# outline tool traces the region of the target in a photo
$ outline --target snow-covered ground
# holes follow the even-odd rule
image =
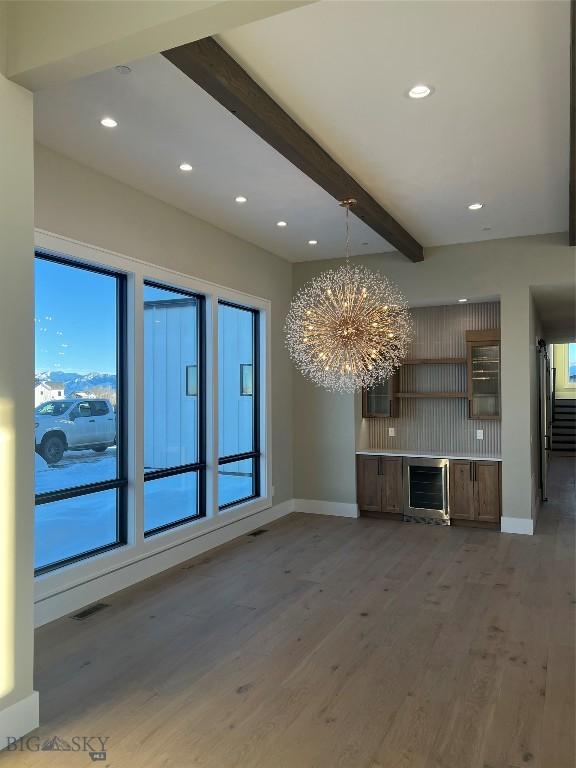
[[[116,525],[116,490],[110,490],[36,506],[35,553],[35,564],[36,568],[94,549],[113,543],[117,538]],[[111,479],[116,475],[116,448],[111,448],[101,455],[91,451],[67,452],[60,463],[50,466],[36,453],[36,494]]]
[[[117,540],[116,521],[116,490],[109,490],[36,506],[36,554],[35,563],[37,568],[91,550],[110,544]],[[116,476],[116,448],[109,448],[105,453],[97,454],[91,451],[67,452],[61,462],[54,466],[49,465],[36,453],[36,492],[41,493],[111,479]],[[196,514],[196,474],[188,473],[145,483],[145,523],[148,530]],[[220,504],[224,505],[236,499],[247,497],[251,494],[252,482],[249,476],[219,475]]]
[[[116,478],[116,447],[112,447],[101,453],[96,453],[90,450],[65,452],[63,459],[57,464],[50,466],[36,453],[36,494],[93,483],[110,480]]]

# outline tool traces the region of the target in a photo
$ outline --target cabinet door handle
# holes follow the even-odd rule
[[[469,464],[469,479],[472,483],[473,479],[473,464],[472,460]]]
[[[475,462],[473,462],[473,481],[475,482],[477,479],[477,463]]]

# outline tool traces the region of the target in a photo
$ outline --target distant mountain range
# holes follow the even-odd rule
[[[95,372],[91,372],[87,374],[81,374],[73,372],[53,371],[46,371],[35,374],[37,382],[63,382],[65,395],[68,396],[75,392],[92,390],[97,387],[109,387],[116,391],[117,380],[117,376],[114,374]]]

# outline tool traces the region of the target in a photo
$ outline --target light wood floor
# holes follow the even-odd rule
[[[535,537],[503,535],[489,531],[298,515],[281,520],[260,537],[247,537],[109,599],[111,607],[82,623],[65,618],[38,631],[36,684],[41,696],[42,737],[100,734],[109,737],[107,765],[117,768],[513,768],[574,768],[574,614],[574,541],[575,495],[573,459],[556,459],[552,469],[552,499],[541,516]],[[1,754],[0,766],[91,766],[87,754]]]

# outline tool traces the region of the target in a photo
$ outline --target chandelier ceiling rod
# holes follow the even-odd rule
[[[292,301],[285,325],[286,343],[291,357],[302,373],[318,385],[332,391],[352,392],[363,387],[368,388],[392,375],[406,356],[412,333],[412,323],[406,300],[396,285],[380,274],[360,265],[351,264],[350,210],[355,201],[350,197],[339,204],[346,209],[346,230],[345,263],[336,269],[323,272],[300,289]]]
[[[349,218],[350,216],[350,209],[357,204],[356,198],[346,198],[340,202],[340,207],[345,207],[346,211],[346,230],[345,253],[346,258],[347,262],[351,256],[351,247],[350,224]]]

